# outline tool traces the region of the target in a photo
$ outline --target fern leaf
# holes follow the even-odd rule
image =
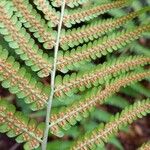
[[[21,22],[25,25],[26,28],[30,28],[28,29],[35,34],[33,34],[38,40],[38,41],[43,43],[44,48],[49,49],[53,48],[53,47],[55,43],[55,39],[54,34],[51,34],[55,31],[53,31],[49,28],[48,27],[46,23],[36,11],[29,2],[30,1],[18,0],[12,0],[12,2],[17,9],[18,11],[17,13],[19,17]]]
[[[150,148],[150,141],[148,141],[148,142],[143,144],[140,148],[137,149],[139,150],[149,150]]]
[[[6,49],[2,50],[0,47],[0,81],[2,81],[2,85],[4,88],[8,88],[11,93],[16,94],[18,98],[23,98],[26,103],[31,104],[30,106],[32,110],[38,110],[44,108],[46,103],[47,103],[48,95],[49,92],[48,87],[44,86],[41,82],[37,82],[35,78],[33,78],[29,72],[27,72],[25,68],[22,67],[21,68],[19,63],[15,61],[14,57],[8,57],[8,53]]]
[[[70,10],[66,11],[66,15],[64,17],[63,22],[65,26],[70,27],[71,27],[73,23],[74,24],[79,23],[84,21],[88,21],[98,16],[99,15],[104,13],[112,9],[116,8],[123,7],[128,4],[129,1],[127,0],[118,0],[114,2],[110,2],[103,4],[96,5],[84,8],[79,8],[74,10]]]
[[[133,53],[134,52],[138,54],[142,54],[146,56],[149,56],[150,58],[150,53],[149,48],[145,47],[141,45],[137,42],[133,43],[133,44],[130,49]],[[133,45],[134,45],[134,46],[133,47]]]
[[[140,73],[133,73],[125,75],[122,76],[111,81],[110,83],[106,84],[106,86],[103,91],[101,88],[102,87],[94,88],[88,92],[87,93],[80,101],[73,103],[69,108],[69,106],[65,109],[61,111],[57,114],[53,114],[51,117],[50,122],[51,120],[51,127],[50,129],[51,133],[52,133],[58,136],[63,136],[63,131],[59,128],[63,128],[65,130],[69,129],[71,125],[77,124],[75,123],[83,118],[81,117],[86,117],[90,114],[88,113],[93,110],[97,103],[103,104],[107,98],[114,94],[114,93],[118,92],[120,88],[129,85],[134,82],[150,76],[150,71],[143,71]]]
[[[119,113],[114,116],[109,123],[108,123],[104,126],[105,125],[101,125],[97,128],[87,135],[84,136],[81,140],[77,141],[75,145],[70,149],[72,150],[82,150],[93,149],[95,148],[97,144],[101,144],[104,142],[108,142],[108,140],[113,134],[117,134],[118,131],[124,126],[128,124],[130,124],[138,118],[142,118],[140,117],[145,116],[149,113],[150,113],[150,99],[146,99],[148,100],[139,101],[135,103],[129,107],[126,107],[119,115]]]
[[[116,28],[117,28],[128,21],[133,19],[141,14],[145,13],[146,11],[150,11],[150,7],[146,7],[136,12],[129,13],[128,15],[125,15],[116,19],[108,19],[104,21],[97,21],[93,23],[93,22],[90,24],[77,29],[75,28],[71,30],[67,30],[63,35],[60,42],[61,46],[64,50],[68,49],[69,47],[73,47],[79,45],[81,43],[90,41],[98,38],[106,33],[106,32],[114,30]]]
[[[150,26],[149,24],[147,25],[143,25],[136,28],[134,30],[124,31],[112,34],[113,35],[106,36],[101,40],[96,40],[92,43],[89,43],[87,46],[86,44],[81,47],[78,47],[75,51],[74,49],[70,52],[66,52],[64,53],[60,51],[59,53],[58,62],[57,68],[63,72],[65,71],[72,70],[75,66],[79,66],[79,65],[91,60],[92,59],[100,58],[102,55],[106,55],[108,53],[112,53],[112,52],[121,48],[135,40],[139,38],[142,34],[142,33],[150,30]]]
[[[134,10],[138,10],[138,9],[143,7],[143,5],[142,1],[134,1],[133,5],[132,3],[132,7]],[[148,13],[145,13],[138,18],[139,20],[139,22],[147,21],[147,18],[149,18],[148,15],[149,17]],[[150,5],[149,5],[145,3],[145,6],[150,6]]]
[[[106,100],[105,104],[108,104],[122,109],[129,105],[130,104],[126,99],[122,97],[117,95],[114,95],[112,96],[107,99]],[[134,85],[134,84],[133,83],[133,85]]]
[[[89,1],[87,0],[66,0],[66,5],[72,8],[76,7],[85,3]],[[60,7],[62,2],[61,0],[52,0],[52,5],[56,7]]]
[[[140,83],[136,83],[138,84],[135,84],[131,86],[132,90],[133,90],[137,93],[138,93],[147,97],[150,97],[150,94],[149,89],[148,89],[141,84]]]
[[[39,49],[37,45],[35,45],[35,42],[25,30],[26,29],[20,26],[22,26],[20,22],[17,21],[17,18],[14,14],[13,16],[13,11],[8,3],[4,1],[1,1],[0,4],[0,12],[1,14],[0,21],[3,25],[2,29],[1,30],[1,34],[5,35],[4,36],[4,39],[8,42],[10,47],[14,49],[17,54],[20,55],[20,58],[25,61],[26,65],[31,66],[32,70],[35,71],[39,71],[38,74],[40,77],[47,76],[49,75],[51,67],[50,60],[50,59],[46,53],[43,53],[43,51]],[[48,67],[49,69],[47,69]]]
[[[2,133],[6,133],[8,137],[12,138],[15,137],[16,137],[16,141],[19,143],[21,143],[25,142],[24,148],[28,150],[29,150],[39,147],[39,145],[43,136],[43,123],[37,124],[38,123],[34,120],[27,117],[20,112],[16,111],[16,108],[11,104],[10,104],[6,101],[1,99],[0,102],[0,132]]]
[[[120,72],[124,72],[135,68],[142,65],[146,64],[150,64],[150,59],[149,57],[139,56],[134,56],[132,57],[123,57],[116,59],[111,59],[111,61],[106,62],[97,66],[89,71],[82,73],[83,72],[75,73],[74,73],[70,75],[66,75],[62,78],[61,76],[57,76],[56,79],[55,96],[59,97],[65,95],[69,96],[73,94],[73,93],[77,93],[80,89],[80,91],[84,91],[86,88],[90,88],[93,86],[97,86],[104,83],[106,81],[116,75],[120,73]]]
[[[55,9],[50,6],[52,5],[50,5],[48,0],[35,0],[33,1],[36,6],[37,4],[37,8],[43,12],[44,16],[44,17],[48,22],[48,26],[51,27],[56,27],[54,26],[58,25],[59,19],[59,15],[61,15],[57,12],[56,11]]]

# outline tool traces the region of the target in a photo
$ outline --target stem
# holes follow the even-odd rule
[[[60,21],[58,27],[58,32],[57,36],[56,43],[54,51],[54,57],[53,68],[51,74],[51,90],[50,95],[48,101],[46,115],[45,128],[42,144],[42,150],[46,150],[47,146],[48,134],[49,131],[50,117],[52,102],[54,95],[55,83],[55,79],[57,64],[57,58],[58,52],[60,41],[60,37],[62,25],[64,13],[65,7],[65,0],[62,0],[61,12]]]

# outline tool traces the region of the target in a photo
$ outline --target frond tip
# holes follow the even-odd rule
[[[114,134],[118,134],[116,133],[120,130],[119,129],[128,124],[130,124],[138,118],[143,118],[141,117],[148,115],[146,114],[150,113],[150,99],[146,99],[148,100],[139,101],[130,106],[125,108],[119,115],[119,113],[114,116],[109,123],[108,123],[104,126],[105,125],[101,125],[90,133],[84,136],[81,140],[77,141],[73,147],[72,146],[71,150],[84,150],[93,149],[95,148],[97,144],[101,144],[104,142],[108,142],[109,137],[110,137]]]
[[[16,109],[14,106],[14,105],[8,103],[7,101],[0,99],[0,132],[2,133],[6,133],[8,137],[16,137],[16,141],[19,143],[21,143],[25,142],[24,148],[27,150],[30,150],[39,147],[41,140],[41,139],[43,136],[43,123],[39,124],[34,120],[27,117],[20,112],[16,111]]]

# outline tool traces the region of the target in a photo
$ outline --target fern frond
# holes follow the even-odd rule
[[[94,85],[95,86],[99,86],[97,85],[102,84],[113,76],[120,73],[120,72],[124,72],[130,70],[131,70],[139,66],[141,66],[145,64],[150,64],[150,59],[149,57],[139,56],[135,56],[131,57],[123,57],[115,59],[111,59],[111,61],[106,62],[97,66],[89,71],[78,73],[74,73],[70,75],[66,75],[62,78],[61,76],[56,76],[56,83],[55,92],[55,96],[59,97],[64,95],[64,94],[68,96],[72,95],[73,93],[77,93],[80,89],[80,91],[84,91],[86,88],[90,88]]]
[[[0,99],[0,132],[2,133],[6,133],[8,137],[12,138],[15,137],[16,137],[16,141],[19,143],[21,143],[25,142],[24,148],[27,150],[32,149],[39,147],[39,145],[43,136],[43,123],[38,124],[35,120],[31,119],[30,119],[24,115],[20,112],[16,111],[16,109],[13,105],[8,103],[7,101]]]
[[[66,0],[66,5],[72,8],[76,7],[85,3],[89,1],[87,0]],[[62,2],[61,0],[52,0],[52,5],[56,7],[60,7]]]
[[[107,99],[106,100],[105,104],[111,105],[122,109],[129,105],[130,104],[129,101],[122,97],[116,94],[116,96],[114,93],[114,95],[110,97]]]
[[[44,17],[48,22],[48,26],[51,27],[56,27],[54,26],[58,25],[59,19],[59,15],[61,15],[57,12],[56,11],[55,9],[50,6],[52,5],[50,5],[48,0],[33,0],[34,4],[38,6],[36,7],[41,11],[43,12],[44,16]]]
[[[3,1],[1,1],[0,4],[0,11],[1,15],[0,17],[0,21],[2,25],[0,26],[1,30],[1,34],[4,35],[4,39],[8,42],[10,47],[14,49],[17,54],[20,55],[20,58],[25,61],[26,65],[31,66],[32,70],[35,71],[39,71],[38,74],[38,75],[42,77],[44,76],[48,76],[50,72],[51,68],[50,59],[46,53],[43,53],[43,51],[39,49],[35,42],[25,30],[25,28],[21,27],[22,25],[18,20],[17,22],[17,18],[14,14],[13,16],[13,10],[11,10],[11,8],[9,4]]]
[[[112,9],[117,8],[123,7],[128,4],[129,1],[127,0],[118,0],[114,2],[110,2],[103,4],[96,5],[88,7],[75,9],[76,10],[66,10],[66,15],[64,17],[63,22],[65,26],[70,27],[71,27],[73,23],[74,24],[79,23],[84,21],[88,21]]]
[[[134,52],[138,54],[142,54],[146,56],[149,56],[150,58],[150,53],[149,48],[146,47],[141,45],[137,42],[135,42],[134,44],[133,42],[133,46],[132,44],[130,49],[133,53]]]
[[[138,16],[141,14],[145,13],[146,11],[150,11],[150,7],[146,7],[138,11],[130,13],[127,15],[125,15],[116,19],[108,19],[104,21],[99,20],[101,21],[92,22],[91,24],[81,27],[72,29],[73,30],[68,30],[64,32],[60,42],[61,46],[64,50],[66,50],[70,47],[73,47],[79,45],[81,43],[88,42],[98,38],[106,33],[106,32],[114,30],[116,28],[117,28],[128,21],[129,21]]]
[[[150,97],[150,93],[148,88],[147,88],[143,85],[139,83],[137,83],[131,86],[132,91],[133,90],[137,93],[143,95],[147,97]]]
[[[145,32],[150,30],[150,26],[149,24],[147,25],[143,25],[136,28],[132,30],[126,31],[124,30],[120,32],[112,34],[113,35],[106,36],[102,39],[98,40],[96,40],[92,43],[89,43],[87,46],[86,44],[81,47],[79,47],[75,50],[76,49],[71,50],[71,52],[67,52],[63,53],[61,50],[59,53],[57,69],[63,71],[67,71],[72,69],[76,66],[80,66],[79,65],[91,60],[92,59],[100,58],[103,55],[105,55],[121,48],[128,44],[137,39]]]
[[[134,1],[134,3],[132,5],[132,9],[137,10],[140,8],[142,8],[144,6],[150,6],[150,5],[148,5],[146,1],[148,0],[146,0],[145,3],[145,4],[141,1]],[[147,21],[148,17],[149,19],[148,15],[149,17],[148,13],[144,13],[143,15],[139,16],[138,20],[139,20],[140,23]]]
[[[143,144],[140,148],[137,149],[139,150],[150,150],[150,141],[148,141],[148,142]]]
[[[95,148],[97,144],[101,144],[104,142],[108,142],[108,140],[113,134],[117,134],[121,127],[122,128],[123,126],[127,126],[125,125],[130,124],[138,118],[143,118],[141,117],[148,115],[146,114],[150,113],[150,99],[146,99],[148,100],[139,101],[135,103],[129,107],[126,107],[119,115],[119,113],[114,116],[109,123],[108,123],[104,126],[103,124],[101,125],[97,128],[87,135],[84,136],[81,140],[77,141],[77,143],[70,149],[73,150],[82,150],[93,149]]]
[[[55,44],[55,40],[54,31],[48,27],[44,19],[41,18],[41,17],[32,6],[29,2],[30,1],[18,0],[12,0],[13,5],[17,8],[18,12],[17,13],[20,19],[20,21],[24,24],[27,29],[28,27],[30,31],[34,33],[33,35],[37,38],[39,42],[43,43],[44,48],[49,49],[53,48],[54,44]]]
[[[88,113],[93,110],[97,103],[103,104],[107,98],[114,94],[114,93],[118,92],[120,88],[129,85],[134,82],[150,76],[150,71],[143,71],[140,73],[133,73],[125,75],[122,75],[122,76],[111,81],[110,83],[106,84],[106,86],[102,91],[101,88],[102,87],[94,88],[88,92],[87,93],[80,101],[74,103],[58,113],[59,114],[53,114],[50,119],[51,123],[50,129],[51,133],[52,133],[58,136],[63,136],[63,131],[59,128],[63,128],[65,130],[69,129],[71,125],[77,124],[75,123],[83,118],[81,117],[86,117],[90,114]]]
[[[31,76],[32,75],[28,72],[27,72],[25,68],[22,67],[21,68],[19,63],[15,61],[14,57],[8,57],[8,51],[4,49],[3,51],[0,47],[0,81],[2,81],[2,85],[4,88],[8,88],[11,93],[16,94],[18,98],[23,98],[26,103],[31,104],[30,106],[32,110],[38,110],[44,108],[45,104],[47,103],[48,95],[49,92],[48,87],[44,86],[41,82],[37,82],[37,80]]]

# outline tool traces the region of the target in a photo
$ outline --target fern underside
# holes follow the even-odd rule
[[[150,78],[150,57],[149,46],[150,20],[149,16],[150,10],[150,4],[149,0],[140,1],[136,0],[107,0],[105,1],[91,0],[2,0],[0,2],[0,76],[1,90],[8,89],[10,97],[4,94],[0,98],[0,132],[6,134],[9,138],[13,138],[19,143],[23,143],[25,150],[37,149],[41,146],[41,150],[51,149],[50,144],[55,142],[56,137],[64,137],[70,145],[65,149],[77,150],[104,149],[106,143],[112,143],[120,150],[124,149],[116,136],[124,126],[127,126],[150,113],[150,91],[149,86]],[[146,142],[138,150],[148,150],[150,146],[150,142]],[[111,111],[107,112],[109,105],[116,110],[122,110],[114,115]],[[61,142],[62,146],[66,141]],[[56,144],[58,149],[60,144]],[[135,101],[132,105],[131,102]]]

